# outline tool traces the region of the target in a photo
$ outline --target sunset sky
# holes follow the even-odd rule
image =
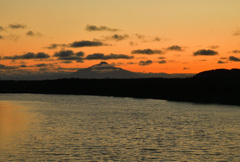
[[[206,70],[222,68],[240,68],[240,0],[234,0],[129,0],[29,0],[0,0],[0,72],[16,73],[23,71],[48,71],[75,70],[79,68],[85,68],[103,61],[130,71],[139,72],[191,73],[197,73]]]

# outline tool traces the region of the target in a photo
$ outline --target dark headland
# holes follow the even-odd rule
[[[146,98],[161,99],[175,101],[183,101],[201,103],[214,103],[223,104],[240,105],[240,69],[234,69],[230,70],[222,69],[213,70],[202,72],[190,78],[147,78],[125,79],[90,79],[70,78],[51,80],[40,80],[24,81],[2,80],[0,82],[0,93],[26,93],[49,94],[71,94],[88,95],[111,96],[125,97]]]

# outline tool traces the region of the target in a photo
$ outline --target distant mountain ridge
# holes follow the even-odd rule
[[[78,71],[73,73],[69,75],[69,77],[76,78],[87,78],[91,79],[96,78],[96,79],[103,78],[137,78],[141,77],[137,74],[133,72],[128,71],[121,68],[115,67],[111,65],[106,62],[103,61],[98,64],[96,64],[90,67],[83,69],[78,70]]]
[[[96,79],[113,78],[120,79],[141,78],[184,78],[191,77],[196,74],[175,74],[157,73],[139,73],[133,72],[111,65],[104,61],[92,66],[87,68],[78,70],[78,71],[73,73],[68,76],[71,78],[87,78],[91,79],[96,78]]]

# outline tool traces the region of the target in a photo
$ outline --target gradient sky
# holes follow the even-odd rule
[[[118,67],[137,72],[193,73],[197,73],[206,70],[222,68],[240,68],[240,0],[203,0],[199,1],[189,0],[118,0],[120,1],[106,0],[0,0],[0,71],[10,72],[27,71],[45,71],[74,70],[78,68],[86,68],[103,60]],[[89,26],[93,30],[86,30]],[[37,55],[41,52],[46,55]],[[80,55],[83,51],[84,55]]]

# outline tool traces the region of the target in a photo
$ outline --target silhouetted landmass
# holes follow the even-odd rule
[[[162,99],[176,101],[186,101],[204,103],[208,103],[231,104],[240,105],[240,69],[234,69],[232,70],[216,70],[199,73],[195,77],[178,79],[156,78],[134,79],[61,79],[55,80],[33,81],[0,81],[1,88],[0,89],[0,93],[30,93],[53,94],[74,94],[89,95],[112,96],[126,97],[147,98]]]
[[[213,70],[201,72],[195,75],[194,78],[202,78],[211,79],[209,78],[214,79],[240,79],[240,70],[238,69],[230,69],[232,70],[224,69],[215,69],[217,70]]]

